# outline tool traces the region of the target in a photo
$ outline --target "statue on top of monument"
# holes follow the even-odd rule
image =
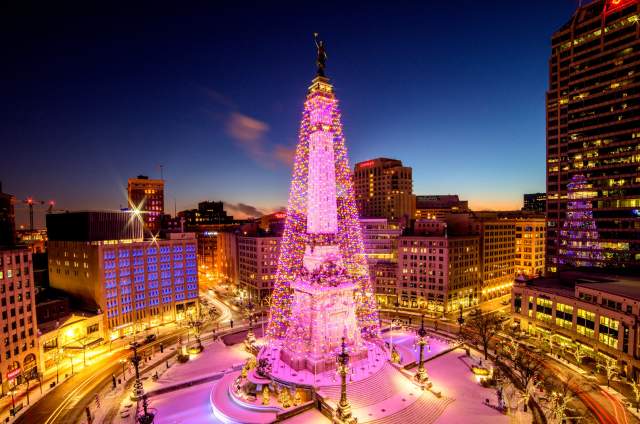
[[[318,33],[314,33],[314,39],[317,49],[317,58],[316,62],[317,68],[317,75],[322,77],[326,77],[325,72],[327,56],[323,41],[318,39]]]

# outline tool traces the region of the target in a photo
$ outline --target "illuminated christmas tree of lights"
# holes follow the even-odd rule
[[[305,320],[305,314],[298,315],[304,308],[305,299],[295,297],[294,292],[309,288],[316,296],[323,290],[334,293],[342,287],[352,285],[353,319],[347,310],[342,316],[345,334],[357,327],[364,338],[379,336],[378,316],[367,265],[351,175],[338,105],[332,86],[324,75],[324,62],[309,90],[305,102],[296,151],[285,226],[271,304],[270,318],[267,335],[271,341],[309,337],[300,328],[301,320]],[[355,342],[362,336],[350,336]]]
[[[599,240],[599,235],[593,215],[591,199],[597,195],[583,174],[573,176],[567,187],[567,208],[566,215],[561,232],[560,263],[576,266],[598,266],[603,257]]]

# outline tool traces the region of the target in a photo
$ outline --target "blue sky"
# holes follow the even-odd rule
[[[524,192],[545,191],[544,101],[551,33],[571,17],[576,0],[500,1],[345,2],[237,2],[209,7],[197,2],[179,9],[78,10],[16,16],[5,15],[0,22],[5,65],[0,69],[2,154],[0,158],[0,179],[5,190],[21,198],[55,199],[59,209],[115,208],[126,204],[126,178],[143,173],[157,178],[162,163],[167,184],[166,210],[192,208],[199,200],[224,200],[235,215],[270,211],[286,204],[290,174],[290,154],[295,145],[304,96],[314,71],[313,31],[325,38],[329,57],[327,70],[341,102],[344,129],[352,163],[380,156],[397,158],[413,168],[415,194],[458,193],[476,209],[520,208]]]

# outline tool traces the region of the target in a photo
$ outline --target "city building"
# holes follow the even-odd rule
[[[0,246],[13,246],[16,240],[15,213],[14,205],[15,201],[15,197],[2,191],[2,185],[0,181]]]
[[[361,218],[360,221],[362,232],[365,252],[369,268],[369,272],[373,285],[378,305],[381,308],[391,308],[397,301],[397,247],[398,239],[402,231],[398,225],[392,222],[391,223],[385,218]]]
[[[545,214],[546,210],[546,200],[547,196],[546,193],[533,193],[529,194],[524,194],[523,206],[522,211],[526,212],[530,212],[542,214]]]
[[[46,229],[29,230],[21,229],[16,231],[17,244],[27,247],[33,254],[41,254],[46,252],[46,245],[48,239]]]
[[[578,8],[569,21],[554,33],[551,40],[552,48],[549,63],[549,86],[546,93],[547,151],[547,245],[546,269],[553,272],[569,266],[583,266],[640,269],[640,180],[638,164],[640,160],[640,125],[637,112],[638,94],[635,80],[640,69],[640,39],[637,35],[640,12],[636,0],[597,0]],[[572,202],[591,209],[597,238],[596,250],[591,235],[584,247],[575,242],[580,235],[564,228],[566,220],[572,218],[568,207]],[[570,197],[569,185],[577,179],[589,194],[588,198]]]
[[[433,315],[440,315],[457,310],[461,305],[464,309],[476,305],[481,301],[480,256],[480,240],[479,235],[450,236],[443,232],[430,234],[401,236],[398,241],[398,271],[397,289],[400,306],[404,308],[419,309]]]
[[[545,271],[545,240],[546,230],[544,216],[537,218],[528,218],[516,220],[515,225],[515,267],[516,277],[525,277],[530,278],[543,275]]]
[[[640,279],[636,277],[621,278],[592,272],[588,273],[575,272],[559,272],[551,277],[516,282],[512,290],[512,309],[514,326],[532,335],[536,336],[559,352],[572,352],[580,348],[591,361],[610,360],[617,362],[626,370],[627,375],[636,375],[640,370],[639,326],[640,308]]]
[[[479,220],[480,239],[480,273],[482,281],[482,299],[487,300],[509,294],[515,278],[516,233],[514,220],[489,218]]]
[[[49,321],[37,323],[40,333],[38,340],[39,364],[41,372],[49,372],[61,366],[69,367],[73,362],[74,366],[84,365],[96,355],[109,348],[102,343],[106,340],[106,334],[104,330],[104,319],[103,314],[90,314],[83,312],[72,312],[67,315]]]
[[[128,181],[128,196],[129,208],[140,213],[142,217],[146,234],[154,236],[160,232],[161,226],[161,220],[164,214],[164,180],[160,179],[150,179],[146,176],[140,175],[136,178],[130,178]]]
[[[186,226],[207,225],[213,225],[230,224],[234,221],[232,216],[228,216],[224,208],[223,202],[207,201],[198,203],[197,209],[184,210],[178,213],[178,217],[184,218]]]
[[[0,295],[2,314],[2,334],[3,342],[0,349],[0,381],[2,385],[2,394],[6,394],[8,390],[28,379],[38,379],[38,333],[35,303],[35,291],[33,282],[32,255],[26,248],[14,248],[0,250]]]
[[[165,323],[182,320],[189,314],[197,312],[198,304],[197,241],[194,233],[168,233],[166,239],[144,240],[140,234],[141,225],[138,217],[132,212],[108,212],[110,218],[104,216],[105,212],[80,212],[61,214],[51,214],[47,216],[47,227],[50,237],[48,249],[50,286],[68,294],[85,309],[103,312],[104,326],[111,339]],[[75,218],[77,222],[70,237],[65,238],[63,230],[71,225]],[[137,231],[131,230],[130,218],[138,222]],[[123,238],[114,237],[122,234],[137,237]],[[124,222],[129,228],[117,228]],[[83,234],[87,236],[83,239],[77,236]],[[58,215],[65,217],[58,220]]]
[[[256,304],[263,302],[270,297],[275,282],[281,241],[281,236],[259,231],[253,234],[242,234],[237,237],[238,289],[239,295],[242,300],[249,300]]]
[[[482,282],[482,301],[493,299],[510,293],[516,273],[515,265],[516,245],[516,223],[521,212],[505,214],[510,218],[503,217],[504,213],[490,212],[473,212],[467,213],[453,214],[446,216],[447,233],[451,235],[478,235],[480,244],[480,274]]]
[[[218,279],[223,284],[237,288],[239,267],[238,260],[238,256],[237,235],[235,231],[219,231],[217,237],[215,264],[214,265],[218,272]]]
[[[415,214],[416,200],[413,194],[412,168],[404,166],[400,160],[384,158],[378,158],[355,164],[353,178],[356,200],[361,217],[382,217],[396,221],[403,219],[407,221],[413,218]]]
[[[416,206],[415,219],[421,219],[442,218],[448,214],[452,213],[469,212],[468,201],[461,201],[458,195],[416,195]]]

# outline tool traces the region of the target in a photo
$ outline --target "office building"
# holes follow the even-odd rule
[[[461,306],[465,308],[476,306],[481,299],[481,282],[479,269],[480,249],[479,235],[450,236],[441,231],[429,234],[401,236],[398,241],[398,294],[401,308],[419,309],[432,315],[440,315],[457,310]]]
[[[379,308],[391,308],[397,301],[397,248],[398,238],[402,232],[398,224],[389,221],[385,218],[361,218],[360,223],[362,228],[362,232],[365,251],[369,268],[369,272],[376,296],[377,301]]]
[[[136,238],[118,239],[110,236],[121,234],[131,234],[129,229],[116,230],[123,220],[121,216],[112,216],[113,222],[103,221],[99,231],[92,227],[102,212],[65,213],[65,219],[57,220],[55,214],[47,216],[48,234],[57,236],[50,238],[48,249],[50,286],[69,294],[86,309],[103,312],[105,328],[111,338],[139,331],[164,323],[181,320],[197,312],[198,304],[197,242],[194,233],[168,233],[166,239],[143,240],[138,230]],[[78,220],[77,231],[65,241],[63,229],[68,227],[75,216]],[[85,240],[79,239],[78,234],[89,234]],[[131,212],[113,212],[130,217]],[[93,231],[87,231],[87,222]],[[86,214],[98,216],[87,218]]]
[[[413,195],[412,168],[404,166],[400,160],[384,158],[377,158],[356,164],[353,174],[354,185],[356,200],[361,217],[383,217],[394,221],[403,220],[407,221],[413,218],[415,213],[415,196]]]
[[[184,218],[184,222],[189,228],[197,225],[215,225],[230,224],[234,221],[232,216],[228,216],[224,208],[223,202],[207,201],[198,203],[197,209],[184,210],[178,213],[179,217]]]
[[[527,218],[519,219],[515,221],[515,267],[516,277],[522,277],[531,278],[543,275],[545,271],[545,240],[546,230],[544,217],[533,218]]]
[[[235,231],[219,231],[217,237],[216,253],[215,262],[215,266],[218,272],[218,277],[219,281],[226,285],[237,286],[238,280],[238,258],[237,235]]]
[[[27,379],[37,379],[38,373],[38,344],[37,337],[38,333],[35,303],[35,293],[33,279],[32,256],[26,248],[13,248],[11,249],[0,249],[0,298],[2,305],[2,335],[3,342],[0,346],[0,380],[2,384],[3,395],[16,384],[20,384]]]
[[[547,269],[553,272],[569,266],[609,267],[613,269],[637,271],[640,267],[640,118],[637,109],[639,95],[635,81],[640,70],[640,39],[638,35],[638,22],[640,15],[637,0],[596,0],[579,8],[566,23],[553,34],[549,71],[549,85],[546,95],[547,149]],[[581,179],[592,195],[587,199],[581,199],[582,209],[588,205],[592,210],[594,228],[598,234],[597,249],[589,242],[581,247],[575,242],[577,235],[571,231],[562,231],[566,221],[571,219],[568,204],[579,199],[570,199],[568,185],[577,179]]]
[[[255,304],[260,304],[268,299],[272,291],[275,280],[281,240],[281,236],[260,231],[253,234],[242,234],[237,237],[238,285],[238,289],[240,297],[243,301],[249,300]]]
[[[468,201],[460,200],[458,195],[418,195],[416,198],[416,206],[415,219],[423,219],[442,218],[448,214],[453,213],[469,212]]]
[[[611,361],[618,363],[630,375],[636,375],[640,370],[639,350],[640,280],[636,277],[619,277],[590,272],[570,272],[562,271],[552,276],[525,281],[517,281],[512,290],[512,310],[514,326],[538,338],[555,352],[575,361],[572,352],[579,349],[594,362]]]
[[[540,214],[545,214],[546,210],[546,193],[533,193],[529,194],[523,194],[523,205],[522,212],[530,212]]]
[[[144,223],[145,235],[152,236],[159,234],[161,227],[161,220],[164,214],[164,180],[160,179],[150,179],[146,176],[140,175],[136,178],[130,178],[128,181],[128,200],[130,209],[140,211]]]
[[[2,191],[2,185],[0,181],[0,246],[10,247],[14,245],[16,241],[15,212],[14,207],[15,197]]]

